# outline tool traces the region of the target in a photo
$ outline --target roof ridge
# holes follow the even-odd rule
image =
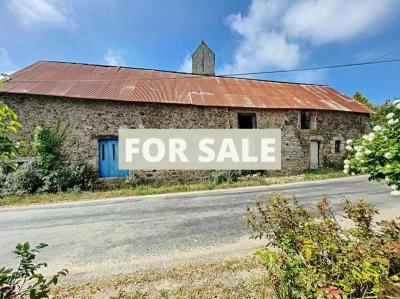
[[[178,71],[165,70],[159,69],[152,69],[140,67],[120,66],[90,63],[74,62],[65,61],[49,60],[38,60],[36,63],[40,62],[59,63],[82,65],[92,66],[107,67],[131,69],[139,70],[152,71],[170,73],[190,76],[201,77],[221,78],[232,79],[244,80],[264,82],[274,83],[291,84],[300,85],[323,86],[328,86],[330,85],[324,84],[311,83],[297,82],[293,82],[287,81],[258,79],[252,78],[235,77],[223,75],[208,75],[196,74]]]

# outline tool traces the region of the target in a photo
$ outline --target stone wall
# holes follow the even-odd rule
[[[202,41],[200,45],[192,55],[192,73],[194,74],[211,75],[215,75],[215,55],[209,47],[203,42]]]
[[[98,166],[98,140],[102,138],[109,138],[118,137],[118,128],[237,128],[237,112],[256,113],[257,128],[282,128],[282,169],[281,174],[290,174],[299,173],[309,167],[309,145],[311,140],[320,141],[320,159],[321,163],[325,160],[340,162],[344,156],[344,140],[358,136],[369,130],[368,115],[344,112],[324,111],[313,112],[313,122],[310,130],[300,130],[300,112],[296,110],[277,110],[201,107],[196,106],[147,103],[117,102],[113,101],[78,99],[55,97],[4,94],[0,97],[17,112],[22,124],[22,130],[18,132],[19,138],[25,139],[30,144],[34,128],[41,123],[53,123],[59,120],[70,123],[71,131],[67,138],[62,150],[63,154],[70,160],[83,160],[89,162],[96,170]],[[157,172],[150,171],[146,174],[161,180],[192,181],[208,177],[211,172],[203,171],[179,171]],[[341,153],[334,153],[334,140],[342,140]],[[28,146],[28,155],[33,154]]]

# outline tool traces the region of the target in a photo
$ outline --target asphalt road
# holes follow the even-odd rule
[[[340,202],[344,196],[354,199],[364,196],[366,200],[375,204],[381,209],[381,218],[400,216],[400,198],[391,196],[389,188],[379,184],[368,182],[365,176],[349,178],[263,187],[256,187],[218,191],[211,191],[117,199],[4,208],[0,208],[0,265],[15,266],[16,261],[11,251],[16,243],[28,240],[32,243],[46,242],[50,245],[41,255],[49,264],[49,270],[68,268],[71,272],[70,277],[82,279],[97,275],[111,275],[122,272],[144,269],[165,267],[182,263],[211,260],[249,255],[258,247],[262,245],[263,241],[248,240],[248,232],[243,217],[246,205],[251,205],[255,197],[270,193],[296,194],[300,201],[308,205],[314,203],[326,192],[336,209],[340,209]]]

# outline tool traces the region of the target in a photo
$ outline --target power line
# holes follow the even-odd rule
[[[220,75],[215,77],[233,77],[253,75],[283,73],[298,72],[315,70],[343,68],[359,66],[365,66],[369,65],[400,62],[400,58],[397,59],[385,60],[380,60],[364,62],[344,64],[332,65],[316,67],[299,68],[295,69],[284,70],[264,71],[243,73],[239,73]],[[108,83],[120,81],[124,82],[132,80],[133,81],[141,81],[164,80],[173,80],[189,78],[202,78],[207,76],[198,75],[194,74],[188,75],[181,75],[173,77],[155,78],[141,78],[115,79],[72,79],[50,80],[22,80],[14,79],[18,82],[110,82]],[[10,81],[14,81],[12,77]]]
[[[316,67],[301,68],[295,69],[284,70],[266,71],[254,72],[244,73],[240,73],[223,75],[221,76],[228,77],[237,76],[256,75],[265,74],[284,73],[295,72],[308,71],[315,70],[328,69],[341,68],[359,66],[388,63],[396,62],[400,62],[400,59],[392,59],[390,60],[371,61],[365,62],[355,63],[345,64],[335,65]]]
[[[385,54],[375,58],[376,59],[371,60],[371,62],[378,61],[381,59],[382,59],[400,51],[400,48],[396,48],[396,49]],[[344,72],[340,72],[340,73],[335,75],[331,75],[326,78],[324,78],[324,81],[333,79],[339,77],[344,74],[350,72],[354,70],[354,68],[346,70],[342,71]]]

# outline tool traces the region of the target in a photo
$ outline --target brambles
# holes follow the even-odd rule
[[[290,198],[279,195],[268,197],[264,203],[257,201],[255,207],[247,209],[247,220],[253,238],[266,238],[271,249],[262,250],[256,253],[265,263],[277,296],[281,298],[360,298],[374,296],[381,298],[400,295],[400,224],[399,220],[383,221],[375,225],[372,218],[378,213],[377,209],[361,200],[353,203],[345,199],[343,205],[345,218],[353,223],[353,228],[343,228],[333,213],[327,198],[323,198],[314,209],[309,209],[300,205],[295,198]]]

